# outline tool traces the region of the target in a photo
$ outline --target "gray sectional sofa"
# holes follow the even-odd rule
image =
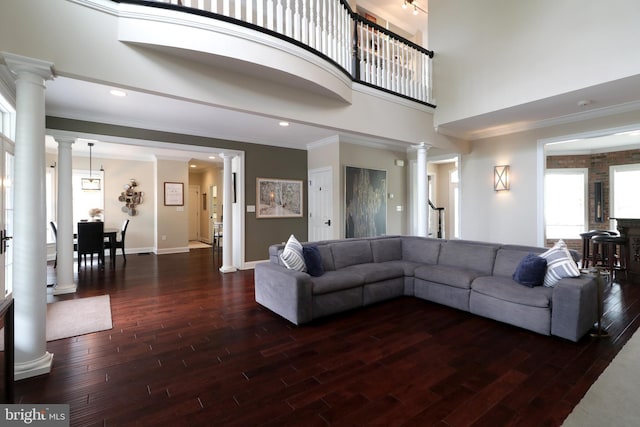
[[[585,275],[560,280],[555,287],[538,286],[530,288],[516,282],[511,278],[521,260],[529,253],[539,254],[547,249],[542,248],[457,240],[446,240],[409,236],[386,236],[374,238],[340,240],[306,243],[302,246],[316,245],[322,258],[323,274],[315,278],[308,273],[287,269],[280,258],[284,245],[272,245],[269,249],[270,261],[257,264],[255,270],[255,297],[257,302],[295,324],[304,324],[314,319],[401,296],[412,296],[445,305],[527,329],[541,334],[558,336],[576,342],[589,331],[597,320],[598,289],[595,277]]]

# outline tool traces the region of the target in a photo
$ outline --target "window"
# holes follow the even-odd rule
[[[1,133],[11,140],[15,140],[15,129],[16,117],[15,110],[2,94],[0,92],[0,133]]]
[[[640,164],[631,164],[627,165],[610,166],[610,186],[611,190],[610,195],[611,217],[624,218],[640,218],[640,198],[636,197],[638,183],[640,183]],[[612,220],[611,229],[616,229],[615,220]]]
[[[82,179],[90,178],[90,174],[88,170],[73,170],[72,178],[73,194],[73,219],[74,227],[81,220],[85,220],[90,219],[89,210],[96,208],[103,209],[104,207],[104,192],[103,194],[104,185],[100,185],[98,190],[82,190]],[[91,178],[99,178],[103,184],[103,172],[92,171]]]
[[[588,169],[578,168],[580,169],[550,169],[545,172],[544,195],[545,227],[546,239],[558,239],[563,238],[580,239],[579,234],[585,232],[587,227],[587,191]]]
[[[57,213],[56,211],[55,172],[55,168],[47,168],[46,173],[45,189],[46,195],[46,228],[47,244],[51,244],[55,243],[55,237],[50,226],[50,222],[56,222],[56,217]]]

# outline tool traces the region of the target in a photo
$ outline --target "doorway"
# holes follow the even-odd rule
[[[200,206],[199,202],[200,198],[200,185],[189,185],[189,193],[188,198],[189,208],[189,212],[188,216],[189,220],[188,229],[189,241],[200,241]]]
[[[333,238],[333,230],[336,225],[335,220],[332,216],[333,208],[333,182],[332,175],[333,171],[331,167],[315,169],[309,171],[309,192],[308,196],[309,204],[309,214],[308,229],[309,241],[315,241],[328,240]]]
[[[0,137],[2,142],[2,149],[0,165],[0,176],[2,177],[4,185],[1,186],[0,203],[0,211],[3,213],[0,216],[0,300],[12,294],[12,289],[13,279],[12,275],[13,269],[13,246],[10,240],[14,233],[13,226],[13,187],[7,184],[14,182],[14,144],[0,133]]]

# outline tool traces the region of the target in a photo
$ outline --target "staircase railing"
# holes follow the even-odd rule
[[[119,3],[127,3],[176,10],[221,20],[257,30],[289,41],[311,51],[332,62],[355,81],[406,98],[431,106],[431,66],[432,52],[356,14],[345,0],[112,0]]]
[[[444,215],[445,207],[437,207],[433,204],[431,200],[428,201],[431,214],[435,214],[437,216],[437,220],[436,237],[440,239],[444,238]],[[434,221],[429,221],[430,226]],[[434,233],[430,232],[429,234],[431,235]]]

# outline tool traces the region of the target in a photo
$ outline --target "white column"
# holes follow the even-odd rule
[[[67,140],[58,140],[57,183],[57,267],[56,271],[57,279],[57,283],[53,291],[55,295],[70,293],[76,292],[76,285],[74,282],[73,259],[74,255],[73,244],[73,232],[72,163],[72,146],[73,140],[69,139]]]
[[[15,379],[18,380],[50,372],[54,356],[46,351],[46,249],[45,178],[45,80],[53,78],[52,64],[42,61],[11,54],[3,53],[5,62],[16,77],[16,117],[14,227],[14,274],[13,293],[15,304]]]
[[[417,219],[418,223],[417,232],[418,236],[426,237],[428,233],[428,203],[427,170],[427,166],[426,161],[427,157],[426,152],[431,147],[422,142],[420,145],[416,146],[417,152],[417,198],[418,210]]]
[[[233,156],[226,154],[221,154],[224,160],[223,179],[223,230],[222,265],[219,270],[223,273],[233,272],[237,271],[232,262],[232,221],[233,217],[232,204],[232,194],[233,190],[232,185],[232,160]]]

